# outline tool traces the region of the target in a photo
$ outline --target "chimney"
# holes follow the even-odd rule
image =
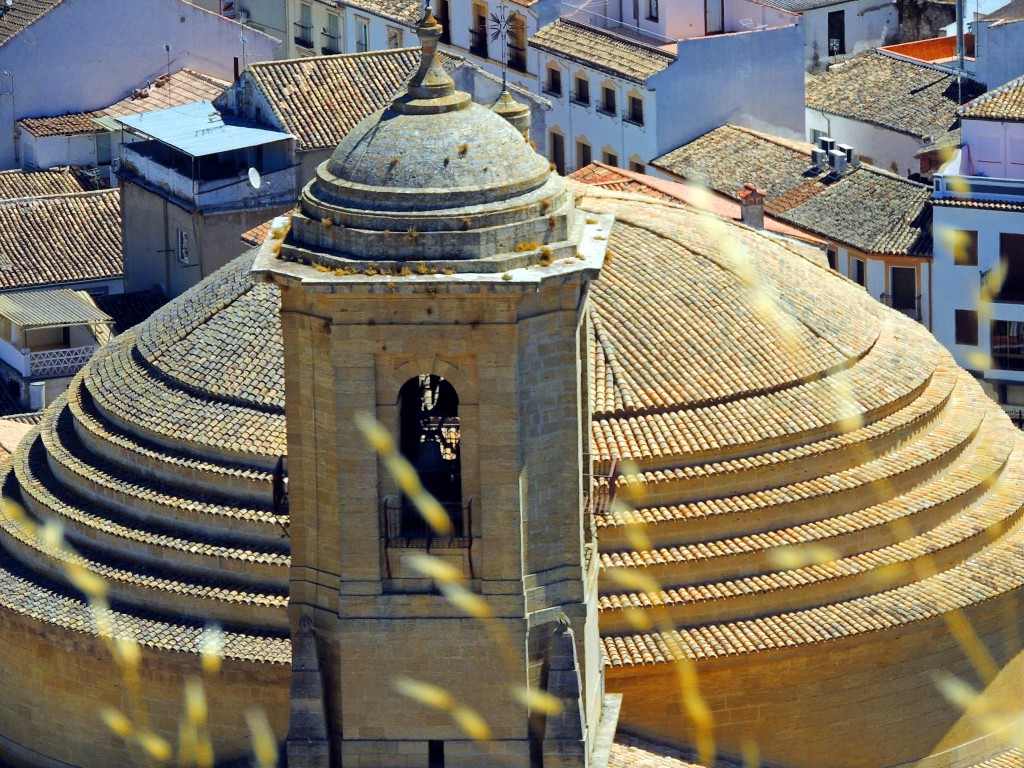
[[[44,381],[29,382],[28,388],[29,392],[29,410],[36,411],[42,410],[45,406],[45,395],[46,385]]]
[[[746,183],[738,193],[741,205],[741,221],[751,228],[760,230],[764,228],[764,202],[766,193],[762,190],[757,189],[753,183]]]

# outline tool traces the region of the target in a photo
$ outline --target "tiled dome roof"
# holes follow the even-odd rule
[[[633,506],[598,507],[601,629],[605,660],[612,670],[642,676],[681,654],[700,660],[746,656],[894,631],[1011,595],[1024,584],[1024,533],[1016,526],[1024,499],[1024,456],[1009,420],[920,325],[876,303],[859,287],[768,235],[661,202],[578,189],[580,215],[614,213],[608,260],[591,293],[591,450],[600,473],[618,462],[617,494]],[[84,633],[98,631],[67,585],[67,562],[102,576],[110,583],[118,624],[156,649],[197,651],[200,622],[213,619],[230,627],[224,652],[255,661],[287,663],[287,517],[272,506],[272,475],[277,458],[286,452],[277,289],[250,276],[251,254],[237,260],[98,353],[7,464],[6,490],[25,507],[28,521],[60,520],[76,553],[59,552],[30,535],[25,520],[5,512],[0,521],[0,608]],[[778,556],[794,544],[827,546],[830,556],[816,563],[790,563]],[[612,576],[621,569],[649,576],[658,589],[641,593]],[[641,522],[646,543],[632,535]]]

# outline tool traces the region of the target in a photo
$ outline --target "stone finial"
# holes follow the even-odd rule
[[[442,68],[437,56],[438,42],[442,33],[442,27],[434,18],[431,7],[427,4],[424,17],[417,28],[417,35],[421,43],[421,58],[419,68],[408,85],[408,95],[415,99],[432,99],[451,95],[455,90],[455,82]]]
[[[514,126],[525,138],[529,138],[529,134],[531,122],[531,115],[529,107],[515,100],[507,89],[502,91],[495,103],[491,106],[491,110],[502,117]]]

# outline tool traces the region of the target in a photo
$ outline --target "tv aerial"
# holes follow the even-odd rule
[[[248,170],[248,179],[251,186],[255,189],[259,189],[262,185],[262,179],[260,174],[255,167],[250,167]]]

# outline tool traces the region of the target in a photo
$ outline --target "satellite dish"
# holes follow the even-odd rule
[[[259,189],[262,183],[261,177],[259,173],[256,168],[252,167],[248,171],[248,178],[251,185],[254,189]]]

